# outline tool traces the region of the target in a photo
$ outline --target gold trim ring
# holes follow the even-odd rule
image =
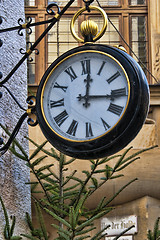
[[[108,25],[108,20],[107,16],[105,12],[102,8],[95,6],[89,6],[89,9],[92,10],[98,10],[102,16],[103,18],[103,26],[101,30],[93,39],[94,42],[101,38],[105,32]],[[76,33],[74,27],[75,22],[79,15],[85,11],[86,11],[86,7],[82,8],[77,12],[76,13],[73,17],[71,21],[70,27],[71,31],[72,34],[75,39],[79,42],[80,42],[84,43],[84,39],[80,38]]]

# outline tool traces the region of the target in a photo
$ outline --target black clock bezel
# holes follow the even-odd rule
[[[137,134],[141,128],[144,122],[147,115],[149,102],[149,91],[148,87],[147,80],[140,66],[136,62],[133,58],[123,51],[116,48],[104,45],[96,44],[87,44],[68,51],[55,60],[47,70],[42,78],[42,79],[38,88],[36,100],[36,111],[39,124],[45,136],[52,145],[60,151],[67,155],[77,158],[84,159],[93,159],[111,155],[115,153],[125,147]],[[67,140],[54,133],[51,129],[47,124],[44,118],[42,113],[41,102],[41,97],[42,89],[47,77],[55,66],[65,58],[75,53],[78,53],[82,51],[90,51],[90,50],[103,52],[108,54],[112,56],[119,61],[125,70],[129,78],[130,86],[130,97],[127,108],[121,119],[118,123],[112,130],[100,137],[94,140],[77,142]]]

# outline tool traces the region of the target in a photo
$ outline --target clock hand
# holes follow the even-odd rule
[[[87,96],[87,100],[94,99],[108,98],[106,99],[110,98],[112,100],[113,100],[118,97],[127,96],[126,94],[126,90],[125,88],[123,89],[111,90],[111,94],[109,95],[110,94],[102,95],[89,95]],[[82,96],[80,93],[78,97],[77,97],[80,102],[83,98],[84,100],[86,96]]]
[[[92,80],[89,73],[87,74],[87,78],[83,81],[86,82],[86,93],[83,98],[85,101],[83,104],[86,108],[91,104],[88,102],[89,98],[89,94],[90,82],[92,82]]]

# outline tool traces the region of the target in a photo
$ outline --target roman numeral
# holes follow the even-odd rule
[[[106,80],[109,84],[118,77],[120,76],[120,72],[119,74],[118,70],[115,74],[108,79]]]
[[[63,123],[69,116],[67,112],[66,111],[65,109],[64,111],[57,115],[54,119],[58,126],[60,127]]]
[[[108,125],[102,117],[101,120],[106,131],[107,130],[110,128],[109,123]]]
[[[93,135],[91,124],[91,123],[86,122],[86,137],[92,137]]]
[[[108,109],[106,110],[109,111],[119,116],[121,115],[123,108],[124,107],[111,103],[110,104],[110,105]]]
[[[63,86],[59,85],[56,81],[54,87],[55,88],[59,88],[63,90],[65,93],[68,87],[67,86]]]
[[[90,60],[83,60],[85,61],[81,61],[82,69],[82,74],[80,75],[89,74],[90,74]]]
[[[74,120],[73,120],[70,126],[67,131],[67,133],[73,136],[75,136],[78,124],[78,122]]]
[[[115,97],[126,96],[126,88],[120,88],[122,89],[111,90],[111,96]]]
[[[98,75],[100,75],[102,71],[105,64],[105,61],[103,61],[101,66],[97,74]]]
[[[57,107],[64,106],[64,99],[64,98],[57,101],[50,100],[50,108]]]
[[[77,77],[77,76],[74,71],[72,67],[70,65],[70,67],[65,70],[65,71],[70,77],[71,81],[75,80]]]

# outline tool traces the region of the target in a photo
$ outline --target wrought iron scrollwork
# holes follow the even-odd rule
[[[52,2],[54,3],[49,4],[46,9],[47,13],[50,15],[56,15],[55,11],[53,9],[54,6],[55,8],[56,6],[58,15],[61,11],[59,7],[56,2]]]
[[[4,85],[12,76],[21,65],[30,55],[34,50],[37,55],[40,53],[36,47],[40,42],[46,35],[54,25],[71,5],[75,0],[70,0],[62,10],[60,10],[60,9],[56,3],[52,3],[48,5],[47,9],[46,9],[48,14],[53,15],[54,15],[53,18],[45,21],[40,22],[32,23],[32,18],[30,17],[29,16],[24,24],[21,18],[18,21],[19,26],[7,28],[5,29],[0,29],[0,33],[9,31],[18,30],[18,34],[23,37],[23,33],[22,30],[25,29],[29,35],[32,32],[31,27],[44,24],[49,24],[45,30],[33,44],[29,42],[27,42],[27,46],[30,48],[26,51],[22,48],[20,49],[20,53],[24,55],[11,71],[4,79],[0,81],[0,88],[4,86],[5,89],[16,103],[24,112],[18,121],[13,131],[9,136],[9,138],[6,144],[3,143],[3,139],[1,137],[0,140],[0,145],[4,144],[0,149],[0,155],[3,155],[9,148],[19,131],[25,119],[28,117],[27,121],[30,126],[36,126],[38,123],[36,113],[36,100],[35,96],[31,96],[27,97],[28,109],[23,108],[22,106],[12,92]],[[57,9],[57,13],[52,9],[56,7]],[[0,71],[0,80],[3,76],[3,75]],[[2,19],[0,16],[0,24],[2,23]],[[0,99],[2,96],[2,92],[0,92]],[[4,44],[0,41],[0,45]],[[0,126],[2,127],[1,123]]]
[[[28,50],[26,51],[29,51],[32,47],[32,43],[28,41],[27,43],[26,41],[26,46]],[[21,49],[19,50],[21,54],[24,54],[22,55],[26,54],[26,52],[23,48],[19,48]],[[36,48],[33,50],[36,55],[40,54],[39,53],[39,50]],[[27,60],[30,62],[34,61],[33,60],[33,58],[28,56]]]
[[[19,18],[21,19],[18,19],[19,28],[18,33],[20,36],[23,36],[23,34],[22,30],[25,29],[26,29],[27,34],[31,34],[32,32],[31,26],[32,20],[32,19],[29,15],[26,19],[26,21],[27,22],[23,23],[23,19]]]
[[[26,101],[27,101],[28,105],[28,109],[27,110],[23,108],[10,91],[10,90],[5,87],[5,88],[10,94],[14,99],[18,105],[22,110],[25,110],[25,113],[21,116],[16,125],[7,142],[4,146],[0,148],[0,156],[2,156],[9,148],[11,144],[15,138],[19,131],[25,119],[28,117],[27,122],[30,126],[36,126],[38,123],[36,113],[36,100],[35,96],[29,96]],[[0,139],[0,145],[4,144],[3,143],[3,139],[1,137]]]
[[[28,113],[29,117],[27,121],[29,125],[33,127],[37,125],[38,123],[36,113],[36,97],[34,96],[30,96],[27,98],[28,108]]]

